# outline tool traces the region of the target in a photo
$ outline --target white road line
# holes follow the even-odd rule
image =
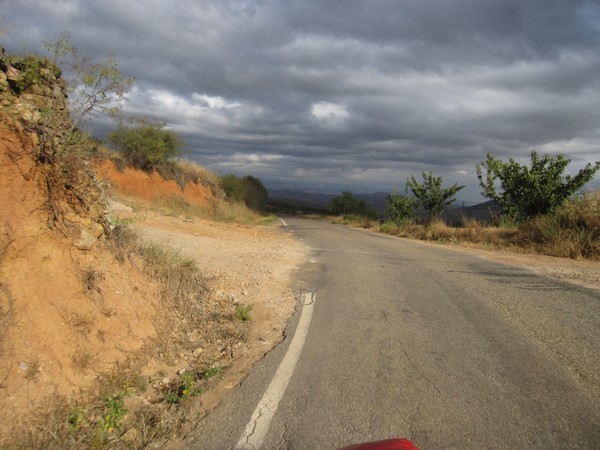
[[[256,449],[260,448],[279,403],[282,398],[293,373],[307,335],[314,307],[315,299],[315,293],[302,293],[303,306],[300,318],[294,336],[284,357],[272,380],[255,410],[244,432],[236,445],[235,449]]]
[[[288,226],[288,225],[280,216],[279,219],[283,225],[284,226]]]

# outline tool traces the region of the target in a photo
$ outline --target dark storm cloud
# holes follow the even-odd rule
[[[125,112],[158,118],[185,136],[190,156],[221,172],[253,173],[268,182],[323,186],[363,186],[364,190],[399,187],[409,174],[431,169],[449,182],[467,183],[466,195],[474,199],[479,191],[473,169],[488,151],[525,162],[532,148],[551,153],[565,152],[574,160],[573,169],[600,158],[600,53],[600,7],[597,1],[501,0],[307,1],[218,1],[116,0],[94,1],[1,0],[0,27],[6,31],[1,42],[11,52],[40,48],[41,41],[55,40],[61,31],[68,30],[81,53],[100,58],[114,52],[125,75],[137,77]],[[96,121],[96,132],[103,132],[108,125]]]

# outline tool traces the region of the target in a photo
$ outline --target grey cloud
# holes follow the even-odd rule
[[[600,98],[600,9],[596,1],[528,0],[414,0],[365,2],[361,0],[226,1],[106,0],[101,2],[30,0],[3,0],[1,24],[9,31],[1,40],[10,52],[39,48],[43,40],[55,40],[61,31],[70,30],[74,44],[85,54],[99,58],[113,52],[126,76],[136,76],[136,86],[125,112],[148,115],[164,121],[185,137],[189,156],[218,170],[246,172],[252,169],[267,182],[332,186],[397,187],[411,171],[434,170],[450,182],[468,183],[470,195],[479,195],[473,168],[490,150],[503,157],[526,158],[533,148],[551,152],[566,151],[577,164],[600,158],[600,107],[595,99]],[[334,104],[348,115],[321,117],[312,115],[314,104]],[[96,121],[95,130],[101,134],[108,130],[106,121]]]

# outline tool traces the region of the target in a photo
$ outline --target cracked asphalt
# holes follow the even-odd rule
[[[497,263],[476,255],[308,220],[285,218],[290,232],[311,248],[311,259],[298,274],[298,291],[315,292],[314,311],[306,339],[293,374],[258,448],[309,449],[333,449],[356,443],[391,438],[408,438],[421,448],[600,448],[600,295],[598,291],[553,280],[530,272],[526,268]],[[288,324],[287,338],[256,365],[243,383],[186,437],[186,448],[235,448],[288,348],[300,315],[301,307]]]

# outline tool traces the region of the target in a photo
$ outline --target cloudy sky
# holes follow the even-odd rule
[[[43,41],[55,41],[62,31],[69,30],[72,43],[83,54],[99,59],[114,53],[124,74],[137,78],[124,112],[129,115],[146,115],[163,121],[185,138],[188,157],[220,173],[253,174],[271,188],[300,188],[337,193],[342,188],[362,193],[403,187],[407,176],[429,170],[443,177],[446,185],[457,182],[468,186],[458,196],[465,201],[481,201],[474,167],[490,151],[502,159],[512,157],[524,163],[533,149],[549,154],[566,153],[572,160],[571,171],[600,158],[600,1],[556,0],[165,0],[0,0],[0,44],[10,53],[41,49]],[[104,129],[98,121],[94,127],[98,134]]]

